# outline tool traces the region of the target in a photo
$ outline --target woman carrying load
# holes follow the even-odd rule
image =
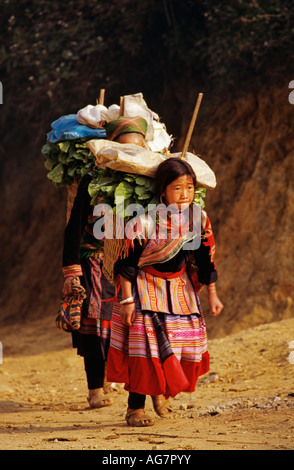
[[[65,280],[62,293],[69,298],[72,294],[72,282],[75,277],[79,277],[81,284],[85,288],[87,296],[83,302],[81,316],[81,327],[72,333],[73,348],[77,349],[77,353],[83,357],[88,389],[88,398],[89,406],[93,408],[99,408],[111,405],[114,401],[105,393],[104,386],[105,368],[109,346],[112,312],[113,302],[111,301],[115,293],[114,288],[102,273],[103,261],[103,241],[97,240],[93,234],[93,227],[96,219],[93,215],[93,208],[88,189],[93,177],[92,172],[83,177],[79,185],[69,220],[65,230],[63,251],[62,268]],[[131,143],[141,146],[145,145],[144,139],[147,128],[147,124],[145,120],[139,117],[129,118],[122,117],[114,121],[105,124],[107,139],[123,143]]]

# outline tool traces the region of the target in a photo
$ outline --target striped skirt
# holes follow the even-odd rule
[[[120,304],[115,301],[113,310],[111,336],[107,362],[107,380],[111,382],[124,383],[127,391],[148,395],[158,395],[163,394],[167,397],[173,397],[182,392],[194,392],[198,377],[208,372],[209,368],[209,354],[207,350],[207,339],[205,322],[202,313],[195,313],[188,315],[178,315],[147,311],[142,312],[140,302],[136,297],[136,318],[131,327],[124,326],[119,318]]]
[[[81,282],[85,289],[87,296],[83,303],[80,329],[72,333],[72,337],[73,347],[77,349],[78,354],[82,356],[89,356],[96,355],[98,350],[103,359],[106,360],[109,345],[113,302],[104,300],[111,300],[115,294],[115,289],[102,274],[102,262],[99,258],[93,257],[88,258],[82,258],[81,263],[83,274]]]

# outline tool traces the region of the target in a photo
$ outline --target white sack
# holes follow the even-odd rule
[[[158,165],[167,158],[179,157],[181,153],[173,153],[168,157],[159,153],[151,151],[145,148],[132,144],[123,144],[100,139],[93,139],[87,142],[87,146],[92,152],[96,158],[96,165],[101,169],[110,168],[119,171],[147,176],[155,178]],[[193,169],[196,175],[198,184],[207,188],[212,189],[216,186],[216,179],[214,173],[206,163],[206,162],[195,155],[187,152],[186,159]]]

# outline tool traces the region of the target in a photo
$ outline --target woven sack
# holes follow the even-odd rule
[[[126,240],[117,239],[119,240],[113,239],[104,240],[104,248],[103,265],[102,269],[103,273],[106,278],[111,284],[115,285],[114,274],[114,265],[116,261],[120,256],[123,250],[124,245]]]
[[[109,282],[115,286],[114,271],[114,265],[118,258],[122,255],[126,241],[124,237],[123,239],[124,233],[125,221],[122,217],[117,218],[115,217],[113,221],[113,238],[104,238],[104,248],[103,263],[102,270],[104,275]],[[119,222],[120,228],[121,234],[120,232],[121,238],[116,238],[116,229],[117,221]]]
[[[80,328],[81,318],[81,310],[84,298],[86,298],[85,290],[80,284],[79,278],[75,277],[72,282],[72,286],[73,294],[70,298],[62,298],[61,303],[56,319],[56,326],[60,329],[66,332],[72,332],[77,330]]]

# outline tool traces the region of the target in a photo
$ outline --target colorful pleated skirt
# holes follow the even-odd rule
[[[131,327],[123,325],[119,316],[120,306],[119,302],[114,302],[110,343],[107,361],[107,380],[111,382],[124,383],[126,391],[147,395],[162,395],[174,397],[181,392],[194,392],[198,378],[209,371],[209,354],[207,348],[207,338],[205,321],[201,312],[187,315],[178,315],[147,311],[142,312],[139,300],[135,293],[136,307],[136,317]]]

